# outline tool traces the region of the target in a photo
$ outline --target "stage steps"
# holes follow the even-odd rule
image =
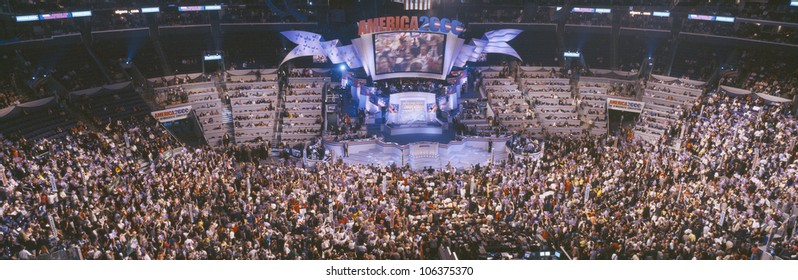
[[[382,124],[366,124],[361,127],[361,131],[365,131],[367,135],[380,135],[383,133],[382,128]]]
[[[482,98],[481,97],[481,96],[477,89],[473,87],[467,86],[466,85],[466,90],[461,94],[460,99],[462,101],[476,101]]]

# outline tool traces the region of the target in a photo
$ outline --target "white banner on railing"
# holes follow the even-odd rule
[[[645,104],[644,102],[640,102],[625,100],[621,99],[607,98],[607,108],[610,109],[630,112],[641,113],[643,109]]]
[[[185,106],[177,107],[159,111],[154,111],[151,113],[154,118],[160,122],[168,122],[178,120],[185,119],[191,111],[193,107],[189,106]]]

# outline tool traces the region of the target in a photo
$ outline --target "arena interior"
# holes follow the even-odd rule
[[[382,0],[368,1],[204,0],[68,1],[2,0],[0,10],[0,260],[228,260],[793,260],[798,259],[798,119],[798,0],[567,0]]]

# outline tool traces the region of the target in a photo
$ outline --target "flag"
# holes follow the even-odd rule
[[[519,54],[510,46],[505,42],[488,42],[488,44],[484,46],[482,53],[495,53],[509,55],[517,58],[520,60],[522,60]]]
[[[296,57],[311,56],[326,56],[327,54],[321,44],[329,44],[332,42],[333,45],[337,43],[336,40],[329,42],[321,42],[323,39],[321,35],[309,32],[301,31],[283,31],[282,34],[290,41],[298,45],[282,60],[281,64]]]
[[[455,59],[454,66],[462,67],[469,61],[474,62],[481,61],[487,53],[495,53],[509,55],[522,60],[520,56],[507,42],[513,39],[522,32],[522,30],[516,29],[501,29],[488,32],[484,34],[482,39],[473,39],[468,45],[463,45]]]
[[[590,187],[586,185],[585,188],[585,192],[584,197],[585,197],[584,201],[585,205],[588,201],[589,199],[590,190]]]
[[[324,41],[323,37],[319,34],[303,31],[283,31],[282,34],[290,41],[298,45],[282,60],[281,64],[296,57],[310,56],[319,57],[327,57],[333,64],[346,63],[349,68],[356,68],[363,67],[362,63],[357,56],[354,46],[340,46],[339,40]]]
[[[251,195],[250,194],[251,188],[251,182],[249,177],[248,176],[246,181],[247,185],[247,196]]]
[[[342,63],[344,61],[340,58],[339,54],[339,50],[337,46],[338,44],[339,46],[339,40],[335,39],[335,40],[328,41],[321,43],[321,46],[324,51],[327,55],[330,61],[334,64]]]
[[[491,42],[507,42],[513,39],[523,31],[519,29],[501,29],[499,30],[490,31],[484,34],[483,38]]]
[[[336,47],[334,52],[330,52],[329,56],[332,63],[346,63],[349,68],[358,68],[363,66],[355,51],[355,49],[353,45],[344,46]]]
[[[512,47],[506,43],[519,35],[523,31],[518,29],[501,29],[488,32],[483,35],[483,41],[488,41],[484,45],[482,49],[482,53],[495,53],[504,54],[508,55],[513,56],[521,60],[520,56],[518,54]]]
[[[406,10],[427,10],[431,9],[431,0],[404,0],[405,11]]]
[[[455,60],[454,65],[454,66],[459,67],[463,67],[469,61],[471,57],[474,53],[476,46],[472,45],[463,45],[458,55]]]
[[[2,181],[3,186],[8,186],[8,180],[5,173],[6,172],[6,168],[1,164],[0,165],[0,181]]]

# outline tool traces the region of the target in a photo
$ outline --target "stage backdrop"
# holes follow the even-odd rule
[[[426,92],[404,92],[390,95],[390,106],[387,115],[388,123],[406,124],[415,123],[425,123],[435,119],[436,111],[437,107],[436,106],[435,94]]]

